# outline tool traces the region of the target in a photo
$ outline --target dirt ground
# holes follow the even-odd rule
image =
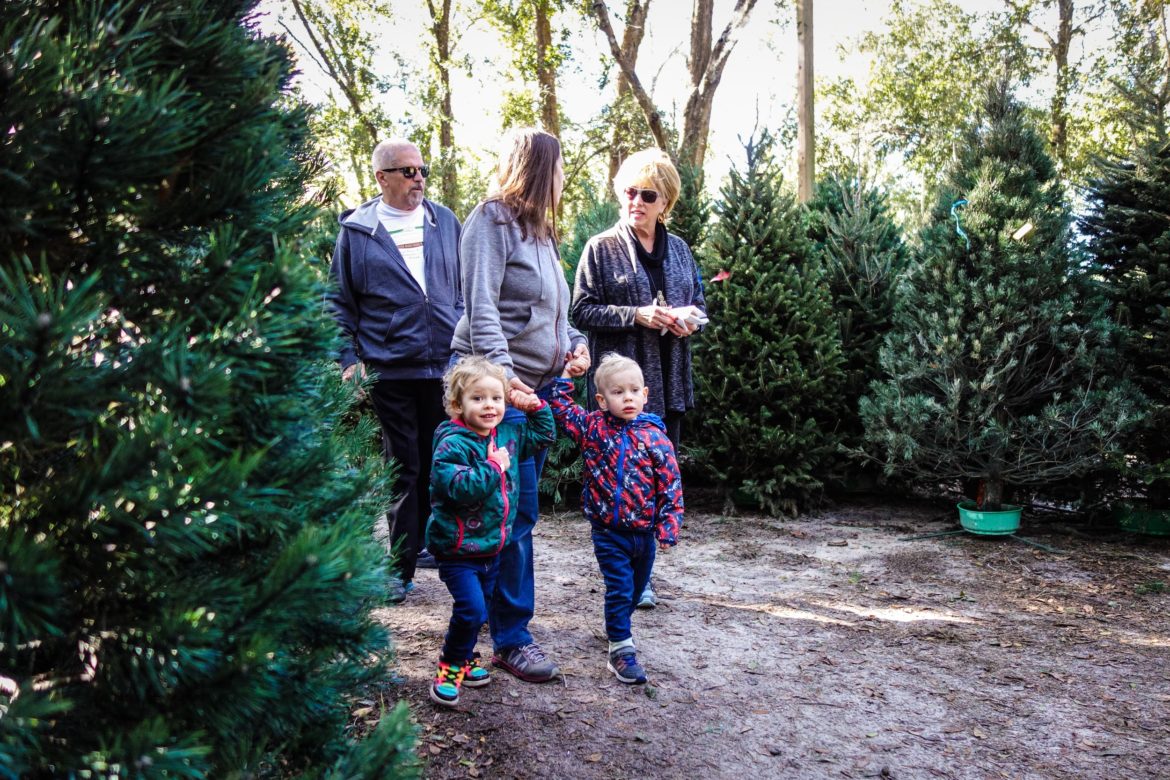
[[[792,520],[690,511],[680,545],[657,560],[654,582],[661,598],[659,609],[636,612],[633,629],[650,684],[626,687],[607,672],[601,584],[584,520],[577,513],[545,514],[536,529],[537,611],[531,631],[564,671],[564,681],[533,686],[496,670],[489,686],[463,692],[458,709],[438,708],[426,692],[449,615],[449,596],[434,570],[421,570],[408,601],[378,614],[393,630],[399,655],[387,695],[408,699],[418,723],[426,778],[1159,778],[1170,778],[1170,539],[1086,532],[1063,522],[1025,517],[1021,536],[1061,551],[1052,553],[1013,539],[961,535],[907,541],[906,536],[957,529],[957,518],[935,506],[858,504]],[[492,645],[485,629],[479,647],[488,656]]]

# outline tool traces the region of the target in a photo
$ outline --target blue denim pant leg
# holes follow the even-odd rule
[[[533,642],[528,626],[533,616],[535,594],[532,532],[539,516],[538,481],[548,450],[542,450],[534,456],[519,463],[519,497],[512,535],[500,554],[499,576],[490,609],[490,628],[496,653]],[[508,406],[503,419],[507,422],[522,422],[527,419],[526,414]]]
[[[611,642],[619,642],[631,638],[631,615],[649,580],[656,555],[656,542],[653,534],[616,530],[594,526],[592,533],[594,550],[606,588],[605,599],[605,617],[607,638]]]
[[[495,588],[499,565],[498,555],[487,559],[438,560],[438,576],[447,587],[453,599],[452,612],[440,659],[447,663],[462,663],[471,658],[481,628],[488,619],[488,606]]]

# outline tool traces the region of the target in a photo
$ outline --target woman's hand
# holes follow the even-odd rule
[[[587,345],[583,343],[578,345],[574,351],[566,356],[566,363],[563,376],[567,378],[571,378],[583,376],[587,373],[591,365],[591,357]]]
[[[665,328],[669,328],[676,323],[676,319],[670,312],[669,308],[655,305],[649,305],[636,308],[635,323],[650,329],[661,330]]]
[[[685,320],[681,318],[676,318],[671,324],[667,326],[669,332],[678,337],[686,337],[692,334],[698,328],[691,329]]]
[[[506,448],[497,448],[493,441],[488,441],[488,460],[495,463],[501,471],[506,473],[510,465],[510,456]]]

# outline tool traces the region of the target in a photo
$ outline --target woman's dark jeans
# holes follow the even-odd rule
[[[513,648],[531,643],[533,639],[527,627],[533,616],[535,594],[532,532],[539,516],[538,482],[548,451],[543,449],[534,456],[520,462],[519,498],[512,535],[499,555],[499,573],[494,596],[491,603],[489,624],[495,651],[497,655]],[[522,423],[528,419],[526,414],[512,407],[507,407],[503,422]]]
[[[649,580],[656,555],[656,542],[654,534],[645,532],[640,533],[594,526],[592,536],[595,555],[606,586],[605,601],[605,617],[607,638],[611,642],[619,642],[631,638],[631,615]]]

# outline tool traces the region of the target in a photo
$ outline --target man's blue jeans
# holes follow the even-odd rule
[[[631,638],[631,615],[649,580],[656,555],[656,540],[653,533],[640,533],[613,529],[595,525],[591,533],[596,558],[606,587],[605,600],[605,617],[607,638],[611,642],[619,642]]]
[[[440,658],[443,662],[461,664],[470,659],[475,647],[480,629],[488,619],[488,606],[495,588],[499,565],[499,555],[489,558],[475,558],[438,561],[438,576],[447,587],[453,599],[452,613]]]
[[[499,575],[491,605],[489,622],[494,648],[497,654],[534,641],[527,627],[534,614],[534,573],[532,533],[539,514],[538,482],[548,451],[542,450],[533,457],[520,462],[519,498],[512,535],[499,555]],[[504,422],[519,423],[526,421],[528,415],[512,407],[507,407]]]

